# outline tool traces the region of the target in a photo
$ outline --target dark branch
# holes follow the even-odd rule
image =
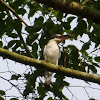
[[[89,19],[98,24],[100,24],[100,11],[93,8],[88,7],[80,4],[76,2],[73,2],[69,0],[34,0],[38,2],[38,3],[42,3],[53,8],[61,11],[65,13],[72,14],[85,18]]]
[[[19,31],[18,36],[19,36],[22,43],[23,44],[28,56],[32,58],[34,58],[34,57],[30,51],[28,47],[23,38],[21,33]]]

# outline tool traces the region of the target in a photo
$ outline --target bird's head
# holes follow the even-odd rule
[[[67,39],[71,38],[71,35],[70,34],[66,35],[55,34],[55,37],[54,35],[53,40],[57,42],[58,43],[60,43]]]

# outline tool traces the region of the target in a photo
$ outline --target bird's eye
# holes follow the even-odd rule
[[[55,36],[55,38],[58,38],[58,36]]]
[[[62,36],[55,36],[55,38],[60,38]]]

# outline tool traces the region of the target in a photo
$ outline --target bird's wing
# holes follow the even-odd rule
[[[47,60],[46,51],[46,45],[45,45],[43,53],[44,58],[45,62]]]

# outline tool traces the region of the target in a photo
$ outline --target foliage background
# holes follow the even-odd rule
[[[99,69],[100,65],[100,29],[99,21],[95,21],[90,18],[85,18],[81,16],[73,14],[69,15],[69,13],[64,13],[58,9],[62,6],[60,6],[59,2],[64,3],[60,0],[56,1],[58,5],[55,5],[58,10],[52,8],[53,3],[49,4],[51,7],[48,6],[44,4],[38,3],[36,1],[40,2],[38,1],[40,0],[5,0],[5,1],[10,7],[14,9],[15,13],[2,3],[2,0],[0,0],[0,47],[6,49],[8,49],[13,52],[33,58],[40,59],[44,60],[43,59],[43,54],[42,54],[44,46],[50,38],[51,37],[55,34],[70,34],[73,36],[73,40],[71,41],[75,42],[76,40],[81,41],[78,43],[82,44],[82,46],[79,50],[78,46],[72,45],[67,45],[69,44],[63,46],[64,42],[60,45],[62,53],[61,60],[60,58],[59,65],[72,69],[77,70],[84,72],[93,74],[97,74],[97,70]],[[47,96],[49,92],[52,93],[53,93],[53,96],[47,97],[51,100],[55,99],[60,100],[65,99],[63,100],[67,100],[67,96],[64,95],[62,91],[64,87],[70,87],[70,83],[66,80],[64,82],[64,79],[66,79],[66,76],[57,74],[53,77],[57,78],[53,84],[53,87],[50,88],[50,91],[46,90],[44,86],[43,72],[44,70],[40,68],[40,69],[31,66],[27,66],[26,69],[23,69],[23,73],[19,73],[14,70],[13,72],[11,68],[9,71],[10,66],[8,66],[8,72],[10,76],[7,80],[6,78],[1,76],[2,79],[9,82],[10,83],[12,87],[16,87],[16,88],[19,92],[22,95],[18,97],[11,96],[9,99],[14,100],[22,98],[41,100]],[[73,0],[69,2],[74,2],[79,3],[82,7],[84,6],[88,7],[92,9],[91,11],[98,10],[99,12],[100,1],[98,0]],[[1,98],[7,98],[6,92],[7,91],[1,90],[0,95],[1,93]],[[84,35],[88,37],[88,41],[84,41],[81,39]],[[76,99],[77,100],[77,98],[74,94],[70,92],[72,94],[72,98]],[[92,52],[87,51],[91,48],[91,45],[93,49]],[[90,100],[94,100],[96,99],[88,96]],[[5,70],[4,74],[6,75],[7,72]],[[7,58],[3,57],[4,61]],[[73,25],[73,22],[77,24]],[[85,91],[87,94],[88,95],[87,91]],[[43,1],[46,2],[45,0]],[[15,83],[12,82],[14,81]]]

